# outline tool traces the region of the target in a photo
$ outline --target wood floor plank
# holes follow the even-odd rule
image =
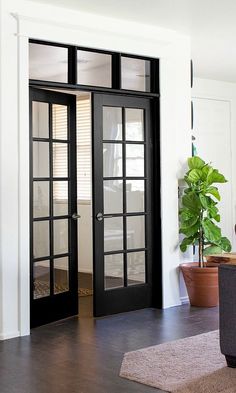
[[[91,318],[88,308],[93,303],[85,297],[84,304],[84,315],[79,318],[75,317],[31,330],[31,336],[9,340],[0,343],[0,393],[134,393],[158,393],[158,390],[119,377],[119,372],[124,352],[126,352],[172,340],[210,331],[218,328],[218,308],[209,309],[191,308],[187,305],[164,310],[148,309],[96,319]]]

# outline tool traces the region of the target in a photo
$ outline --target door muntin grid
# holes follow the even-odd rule
[[[70,168],[69,156],[70,152],[69,118],[70,107],[67,105],[60,105],[36,100],[32,102],[32,165],[33,169],[32,186],[32,234],[33,292],[32,296],[34,300],[42,298],[61,294],[70,290],[69,277],[69,270],[71,253],[69,240],[70,236],[70,227],[69,220],[71,216],[70,195],[70,178],[69,174]],[[56,113],[57,109],[64,112],[60,119],[64,117],[63,122],[59,123]],[[63,275],[58,274],[59,271],[63,272]],[[62,168],[60,164],[64,164]]]
[[[147,171],[146,166],[146,151],[145,110],[141,108],[118,107],[103,105],[103,125],[105,129],[103,132],[103,194],[104,216],[104,288],[106,291],[136,285],[142,285],[146,283],[147,271],[146,262],[147,252],[146,214],[147,216],[146,199]],[[109,108],[111,111],[110,119],[112,120],[109,134]],[[117,123],[114,122],[114,115],[116,114]],[[111,139],[113,134],[116,139]]]

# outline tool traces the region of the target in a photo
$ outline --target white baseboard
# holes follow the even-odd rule
[[[187,296],[183,296],[185,297],[180,297],[181,304],[183,305],[184,304],[188,304],[189,302],[189,297]]]
[[[173,304],[171,303],[167,304],[163,304],[163,307],[161,308],[166,309],[179,306],[181,305],[181,304],[180,300],[179,302],[177,302]]]
[[[93,273],[92,269],[84,268],[79,268],[79,272],[84,273],[88,273],[92,274]]]
[[[18,331],[14,331],[16,332],[12,332],[4,334],[5,333],[0,334],[0,341],[5,340],[6,340],[18,337],[20,336],[20,332]]]

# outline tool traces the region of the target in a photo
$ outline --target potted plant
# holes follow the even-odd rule
[[[191,305],[206,307],[216,306],[218,303],[218,267],[210,267],[205,265],[204,256],[231,251],[231,244],[229,240],[221,235],[221,230],[217,224],[220,220],[219,210],[216,205],[221,198],[217,187],[214,186],[215,183],[224,183],[228,181],[225,178],[218,170],[214,168],[199,157],[195,156],[188,159],[188,165],[189,169],[184,177],[186,185],[181,201],[181,207],[179,211],[180,228],[179,232],[184,235],[180,247],[181,251],[185,252],[189,246],[198,245],[198,262],[186,263],[180,265],[187,289]]]

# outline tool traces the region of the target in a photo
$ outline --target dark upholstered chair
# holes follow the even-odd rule
[[[225,356],[228,366],[236,368],[236,265],[223,264],[219,266],[219,289],[220,311],[220,345],[221,351]]]

